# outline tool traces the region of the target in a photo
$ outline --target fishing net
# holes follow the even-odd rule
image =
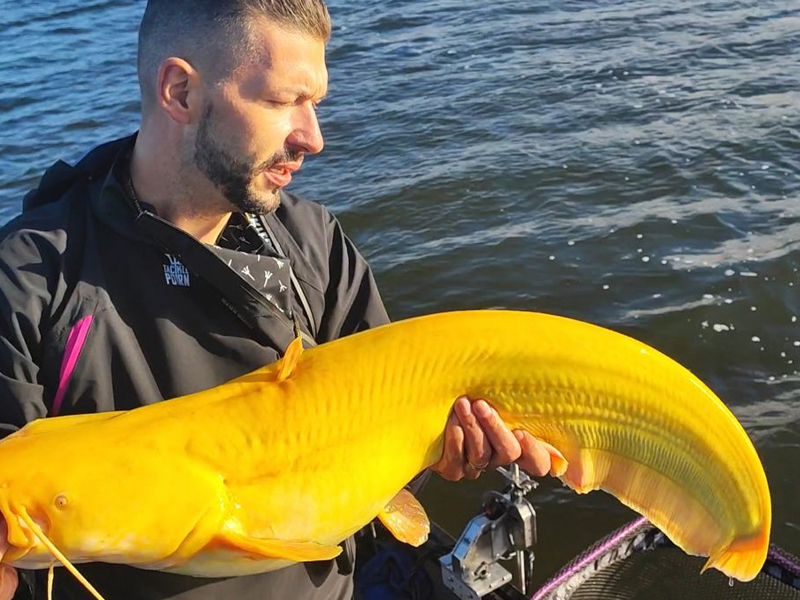
[[[750,583],[735,582],[713,569],[701,575],[700,570],[707,559],[688,556],[676,547],[658,530],[641,518],[619,529],[594,545],[567,565],[532,596],[533,600],[800,600],[800,562],[794,557],[775,547],[771,547],[766,563],[760,574]]]

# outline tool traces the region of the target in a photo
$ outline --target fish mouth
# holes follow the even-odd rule
[[[9,532],[8,519],[13,515],[10,515],[10,510],[5,492],[6,492],[4,485],[0,491],[1,495],[0,496],[0,566],[2,566],[4,559],[11,548],[11,543],[9,540]]]
[[[7,539],[8,531],[4,518],[0,517],[0,569],[4,568],[3,561],[6,554],[10,547]],[[3,572],[4,571],[0,570],[0,581],[2,581]],[[0,588],[2,588],[1,584]]]
[[[41,537],[31,525],[34,521],[27,514],[23,507],[24,517],[20,512],[11,502],[5,492],[0,494],[0,563],[9,565],[29,556],[32,552],[36,553],[38,541]],[[0,489],[0,493],[6,490]]]

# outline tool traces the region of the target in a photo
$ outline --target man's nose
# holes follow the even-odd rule
[[[324,141],[320,128],[315,108],[311,102],[306,102],[297,107],[294,119],[293,129],[287,140],[288,145],[299,149],[308,154],[315,154],[321,151],[324,146]]]

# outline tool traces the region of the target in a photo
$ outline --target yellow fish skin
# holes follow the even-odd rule
[[[445,423],[456,397],[486,398],[510,427],[524,429],[554,447],[552,472],[580,493],[603,488],[648,518],[688,553],[710,557],[707,565],[743,581],[753,579],[766,559],[772,511],[766,477],[753,445],[735,417],[705,385],[680,365],[643,343],[601,327],[552,315],[507,311],[467,311],[432,315],[394,323],[303,351],[298,339],[282,360],[210,390],[126,412],[53,418],[34,422],[0,442],[0,513],[9,526],[0,544],[0,563],[27,568],[47,568],[53,556],[33,529],[38,527],[71,562],[105,561],[204,576],[234,575],[266,571],[299,561],[328,559],[339,553],[338,543],[379,515],[404,515],[401,487],[441,456]]]

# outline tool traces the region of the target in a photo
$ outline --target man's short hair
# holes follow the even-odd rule
[[[281,26],[327,42],[331,32],[330,16],[323,0],[148,0],[139,32],[138,59],[138,73],[144,111],[154,100],[156,79],[161,62],[171,56],[179,57],[221,79],[238,65],[246,63],[249,57],[257,56],[249,34],[249,26],[255,18],[265,18]]]

